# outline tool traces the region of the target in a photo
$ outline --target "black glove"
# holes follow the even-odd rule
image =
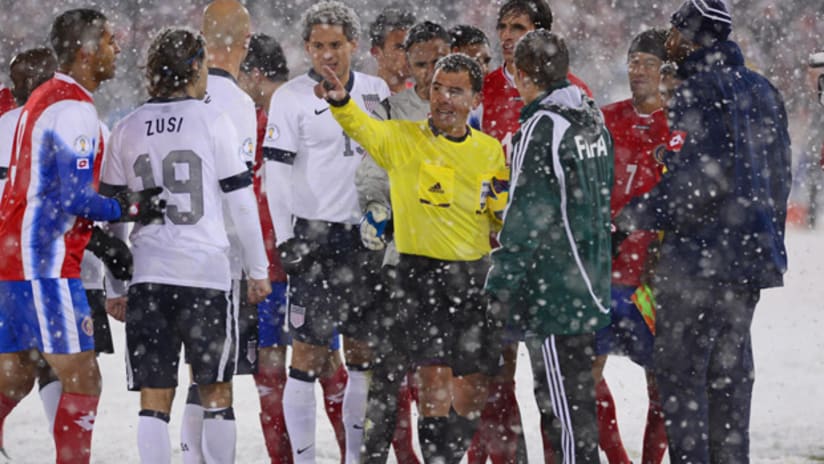
[[[163,224],[166,202],[166,200],[158,198],[163,189],[162,187],[155,187],[136,192],[125,190],[118,193],[113,197],[119,202],[121,210],[121,216],[118,221],[125,222],[138,222],[145,225],[150,223]]]
[[[618,228],[613,224],[611,234],[611,239],[612,257],[615,258],[619,254],[619,250],[620,246],[623,242],[631,233],[625,231]]]
[[[288,274],[302,274],[309,270],[314,262],[314,260],[311,255],[312,248],[308,242],[298,238],[292,238],[278,246],[281,261],[284,271]]]
[[[103,262],[115,278],[122,280],[130,280],[132,276],[133,266],[132,255],[128,247],[124,242],[95,226],[93,228],[91,237],[85,249],[90,251]]]

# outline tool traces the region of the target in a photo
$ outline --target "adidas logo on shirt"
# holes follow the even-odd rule
[[[432,186],[427,190],[431,193],[435,193],[441,194],[445,193],[439,181]]]

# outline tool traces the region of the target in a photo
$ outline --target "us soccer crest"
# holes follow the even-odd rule
[[[374,113],[380,105],[380,97],[376,94],[365,94],[362,96],[365,108],[368,113]]]
[[[300,306],[293,304],[290,305],[289,314],[290,323],[294,328],[298,328],[303,326],[305,322],[305,317],[306,311],[305,307]]]

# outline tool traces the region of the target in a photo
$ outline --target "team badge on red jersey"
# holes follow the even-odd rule
[[[684,131],[673,131],[670,136],[669,140],[667,144],[667,148],[669,151],[678,152],[682,149],[687,137],[687,133]]]

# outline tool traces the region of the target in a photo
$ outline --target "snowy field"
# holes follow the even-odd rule
[[[821,335],[824,325],[824,232],[792,230],[789,235],[790,270],[786,277],[786,288],[764,292],[754,319],[754,346],[757,371],[753,403],[751,444],[753,463],[803,463],[824,462],[824,341]],[[126,392],[123,356],[123,326],[116,322],[113,327],[117,354],[100,357],[104,388],[94,435],[93,463],[138,463],[136,440],[138,394]],[[646,394],[642,370],[625,359],[613,357],[608,363],[605,375],[616,399],[620,425],[625,444],[632,459],[639,461],[643,428],[646,412]],[[53,447],[39,398],[34,392],[22,402],[5,423],[5,447],[15,463],[53,463]],[[258,421],[258,401],[251,377],[240,377],[235,383],[235,407],[238,420],[238,463],[263,463],[267,459]],[[518,373],[518,392],[523,411],[526,437],[531,462],[541,462],[537,411],[531,393],[532,384],[528,370],[524,350]],[[318,462],[331,464],[339,462],[338,451],[325,415],[318,416]],[[178,393],[171,420],[172,442],[176,444],[185,392],[181,387]],[[175,450],[172,461],[180,462],[180,450]]]

